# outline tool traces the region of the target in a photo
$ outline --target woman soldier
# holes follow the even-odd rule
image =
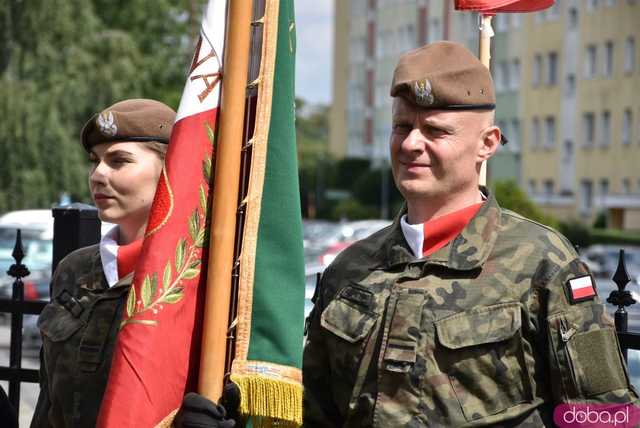
[[[92,164],[89,176],[89,187],[101,220],[115,225],[102,239],[99,244],[76,250],[62,260],[54,273],[51,286],[52,298],[41,314],[38,323],[43,338],[40,375],[40,393],[31,427],[94,427],[108,379],[112,356],[125,301],[133,278],[133,270],[138,257],[156,187],[163,167],[175,115],[172,109],[160,102],[146,99],[132,99],[119,102],[92,117],[85,125],[81,133],[81,142]],[[187,428],[191,419],[200,420],[204,415],[210,426],[233,426],[233,421],[224,420],[224,409],[212,402],[203,402],[207,405],[190,405],[186,400],[176,424]]]

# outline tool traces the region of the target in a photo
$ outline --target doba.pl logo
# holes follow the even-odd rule
[[[554,421],[557,426],[561,428],[607,428],[611,427],[622,428],[626,428],[637,427],[640,423],[640,408],[630,404],[561,404],[556,407],[554,411]]]

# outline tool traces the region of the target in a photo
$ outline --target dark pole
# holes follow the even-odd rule
[[[629,291],[625,289],[630,280],[630,278],[626,269],[624,254],[624,250],[621,248],[619,255],[618,266],[612,278],[619,289],[612,291],[607,299],[607,302],[619,306],[615,313],[615,326],[618,333],[626,333],[628,328],[628,314],[625,307],[636,303],[636,302]],[[627,361],[627,348],[622,346],[622,350],[625,361]]]
[[[21,237],[21,230],[18,229],[15,243],[12,255],[16,263],[11,266],[7,272],[11,276],[16,278],[13,284],[12,297],[12,303],[19,305],[24,301],[24,291],[22,279],[30,274],[29,270],[22,262],[25,255]],[[19,311],[11,313],[10,363],[10,368],[19,370],[21,366],[22,350],[22,339],[23,313]],[[17,412],[19,411],[20,395],[20,379],[11,379],[9,382],[9,401]]]

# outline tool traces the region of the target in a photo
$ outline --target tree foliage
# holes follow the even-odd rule
[[[202,0],[89,0],[8,0],[8,6],[0,8],[0,118],[0,163],[0,212],[14,209],[48,207],[55,203],[63,192],[71,195],[74,200],[88,200],[86,156],[78,143],[80,128],[93,113],[121,99],[142,97],[158,99],[176,109],[192,51],[194,23],[200,20],[193,16],[201,10]]]
[[[549,226],[557,228],[558,224],[556,219],[543,213],[527,196],[523,190],[512,180],[494,182],[494,193],[497,200],[501,207],[515,212],[530,219]]]

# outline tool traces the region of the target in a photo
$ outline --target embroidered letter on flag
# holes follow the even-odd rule
[[[207,7],[203,19],[201,33],[174,125],[165,165],[154,199],[140,257],[125,306],[113,358],[108,382],[98,419],[98,426],[110,428],[167,426],[178,409],[186,392],[196,390],[200,344],[201,297],[206,277],[206,246],[209,186],[212,169],[220,91],[220,77],[225,29],[225,1],[212,0]]]
[[[532,12],[545,9],[553,5],[554,0],[454,0],[455,4],[455,9],[460,10],[468,10],[487,13],[506,12]]]

